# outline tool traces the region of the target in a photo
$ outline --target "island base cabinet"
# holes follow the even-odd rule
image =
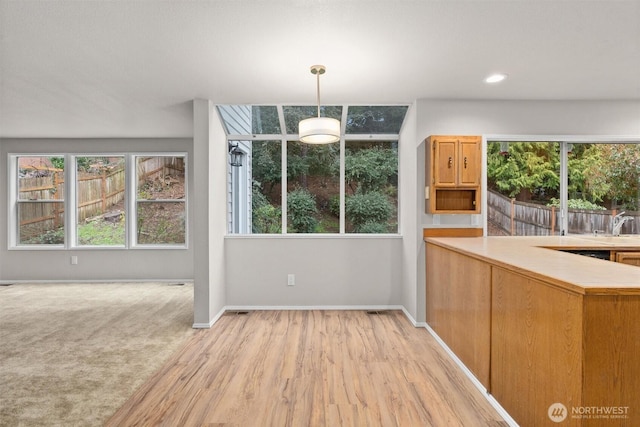
[[[490,349],[490,305],[491,267],[486,263],[448,250],[437,246],[427,245],[426,252],[427,259],[426,284],[426,319],[428,324],[476,377],[485,388],[489,389]]]
[[[612,427],[640,425],[640,296],[620,295],[584,295],[559,288],[538,280],[493,266],[492,270],[491,327],[491,393],[516,422],[523,426],[551,426]],[[561,403],[566,410],[566,418],[562,423],[552,422],[549,413],[550,405]]]
[[[493,266],[491,348],[491,392],[496,399],[520,426],[541,426],[548,425],[581,426],[580,420],[568,418],[561,424],[554,423],[548,416],[549,407],[555,403],[561,403],[570,411],[571,406],[579,406],[581,401],[582,313],[582,296],[564,291],[515,273]]]
[[[584,374],[583,408],[603,408],[599,411],[616,412],[616,418],[587,420],[584,426],[640,426],[640,296],[620,295],[591,295],[585,297]]]

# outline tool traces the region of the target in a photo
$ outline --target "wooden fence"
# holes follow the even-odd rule
[[[489,190],[487,202],[488,207],[487,218],[491,235],[515,235],[519,236],[534,235],[559,235],[560,215],[559,209],[527,202],[519,202],[495,192]],[[568,214],[568,234],[606,233],[611,233],[613,218],[620,211],[612,210],[591,210],[569,209]],[[621,230],[621,234],[639,234],[640,212],[631,212],[627,211],[624,215],[634,217],[634,221],[626,221]]]

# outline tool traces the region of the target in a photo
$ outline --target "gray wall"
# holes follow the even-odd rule
[[[116,139],[4,139],[0,141],[0,282],[29,281],[106,281],[165,280],[174,281],[191,280],[193,276],[193,248],[190,244],[189,249],[146,249],[138,248],[134,250],[112,249],[33,250],[8,250],[7,232],[8,196],[7,173],[8,155],[12,153],[96,153],[112,152],[123,153],[165,152],[172,151],[186,152],[190,161],[193,157],[191,139],[164,138]],[[192,189],[193,181],[193,169],[187,164],[187,186]],[[72,266],[69,259],[73,255],[78,256],[78,264]],[[193,230],[189,228],[188,241],[192,242]],[[194,212],[189,208],[188,215],[192,223]]]
[[[401,305],[401,251],[402,241],[400,237],[348,236],[300,236],[289,235],[269,237],[228,236],[225,241],[227,295],[227,305],[243,307],[252,306],[278,306],[282,307],[305,306],[355,306],[364,307]],[[287,286],[287,274],[295,274],[295,286]]]

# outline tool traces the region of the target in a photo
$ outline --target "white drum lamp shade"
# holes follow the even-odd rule
[[[311,144],[325,144],[337,142],[340,140],[340,121],[333,118],[325,117],[313,117],[299,121],[299,138],[301,142]]]

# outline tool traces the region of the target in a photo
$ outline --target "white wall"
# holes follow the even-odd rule
[[[258,236],[229,236],[225,240],[227,295],[227,305],[238,307],[260,306],[283,307],[355,306],[364,307],[397,306],[402,304],[401,293],[401,276],[402,240],[398,237],[348,236],[278,236],[271,237]],[[287,286],[287,274],[295,274],[295,286]]]
[[[417,117],[416,104],[409,108],[400,134],[399,155],[399,190],[400,212],[400,230],[403,237],[402,242],[402,257],[401,261],[402,279],[401,285],[402,297],[402,305],[415,321],[420,313],[420,305],[417,301],[424,301],[419,295],[424,294],[424,286],[418,286],[418,283],[424,282],[424,271],[418,270],[420,251],[422,246],[422,228],[419,216],[414,214],[420,207],[421,199],[415,195],[419,192],[419,176],[423,176],[424,164],[420,138],[417,137]]]
[[[184,281],[193,279],[193,248],[183,249],[146,249],[138,248],[134,250],[114,249],[97,249],[93,248],[64,250],[8,250],[7,220],[8,208],[8,177],[7,172],[8,154],[15,153],[94,153],[115,152],[124,154],[134,152],[155,152],[174,151],[187,152],[190,160],[193,156],[191,139],[160,138],[82,139],[0,139],[0,282],[8,283],[23,281],[121,281],[154,280]],[[187,182],[190,189],[193,183],[192,169],[187,165]],[[72,266],[69,259],[73,255],[78,256],[78,264]],[[190,228],[188,238],[190,242],[193,235]],[[189,211],[190,219],[193,213]]]
[[[432,134],[455,134],[484,135],[491,134],[516,135],[640,135],[640,102],[636,101],[621,102],[611,101],[475,101],[419,100],[418,105],[418,135],[423,139]]]
[[[193,101],[194,115],[194,158],[193,162],[195,179],[192,196],[195,213],[193,224],[194,234],[194,327],[208,327],[225,305],[226,299],[225,289],[224,238],[226,231],[226,177],[227,147],[225,135],[212,102],[208,100],[198,99]]]

